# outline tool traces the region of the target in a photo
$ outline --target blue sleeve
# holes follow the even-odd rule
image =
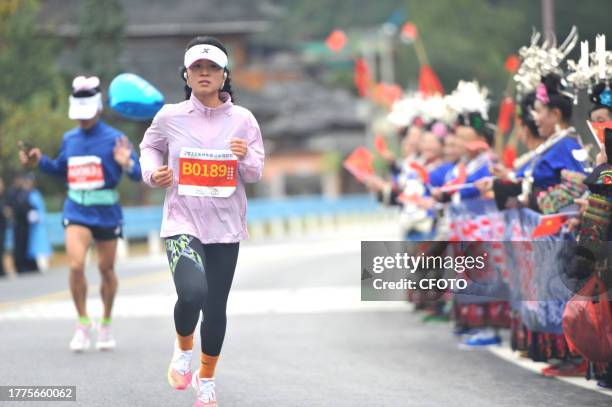
[[[50,175],[66,178],[67,174],[67,160],[65,148],[65,140],[64,140],[60,149],[58,156],[52,160],[48,156],[43,154],[39,162],[39,167],[41,171]]]
[[[467,177],[466,182],[469,183],[474,182],[481,179],[486,177],[491,176],[489,170],[488,165],[484,165],[479,169],[472,174]],[[471,188],[466,188],[459,191],[462,200],[467,199],[475,198],[480,196],[480,191],[474,187],[469,187]]]
[[[477,188],[473,187],[469,187],[471,188],[466,188],[459,191],[462,200],[467,199],[471,199],[480,196],[480,192]]]
[[[131,159],[133,160],[134,164],[134,165],[131,170],[126,172],[129,178],[133,181],[134,181],[138,182],[142,180],[142,172],[140,164],[140,161],[135,151],[136,150],[132,150]]]
[[[582,173],[586,173],[584,165],[579,161],[574,158],[573,153],[574,150],[581,150],[582,148],[578,142],[573,139],[568,139],[568,141],[562,145],[564,152],[561,154],[555,154],[550,157],[551,159],[550,163],[554,170],[560,174],[560,170],[567,169],[573,171]]]
[[[440,187],[444,185],[447,173],[455,166],[451,163],[444,163],[433,170],[429,174],[430,183],[429,184],[433,187]]]
[[[555,174],[559,178],[561,170],[565,169],[578,172],[585,173],[585,168],[582,163],[577,160],[573,157],[573,151],[582,149],[582,147],[573,139],[568,138],[560,141],[557,145],[550,149],[542,158],[540,165],[548,169]]]
[[[561,180],[561,170],[565,169],[582,173],[586,173],[584,165],[573,157],[572,151],[583,148],[573,139],[564,139],[544,154],[544,155],[536,165],[534,172],[535,185],[541,188],[547,188],[559,184]]]

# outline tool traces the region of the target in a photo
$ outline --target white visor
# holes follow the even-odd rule
[[[192,47],[185,53],[184,60],[184,66],[188,68],[197,61],[205,59],[213,62],[222,68],[226,68],[228,64],[228,59],[226,54],[219,48],[212,45],[206,44],[199,44]]]
[[[96,95],[88,97],[78,97],[70,96],[69,101],[69,110],[68,115],[71,120],[88,120],[94,117],[98,112],[102,110],[102,102],[101,93],[96,94]]]

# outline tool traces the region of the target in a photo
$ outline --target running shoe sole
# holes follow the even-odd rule
[[[172,373],[173,372],[171,364],[168,369],[167,376],[168,382],[170,386],[177,390],[185,390],[189,385],[191,383],[193,384],[192,380],[192,376],[193,376],[192,372],[190,370],[185,376],[184,374],[185,379],[183,383],[180,382],[175,379]]]

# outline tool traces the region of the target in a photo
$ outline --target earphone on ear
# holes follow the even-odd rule
[[[224,81],[227,80],[228,74],[228,72],[226,71],[224,71]]]

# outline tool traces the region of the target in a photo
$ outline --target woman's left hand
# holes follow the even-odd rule
[[[247,142],[245,140],[238,138],[232,138],[230,141],[230,149],[234,155],[235,155],[240,159],[244,158],[246,156],[248,148],[247,146]]]
[[[132,150],[129,141],[126,136],[117,139],[113,151],[115,161],[123,168],[127,168],[130,163]]]

